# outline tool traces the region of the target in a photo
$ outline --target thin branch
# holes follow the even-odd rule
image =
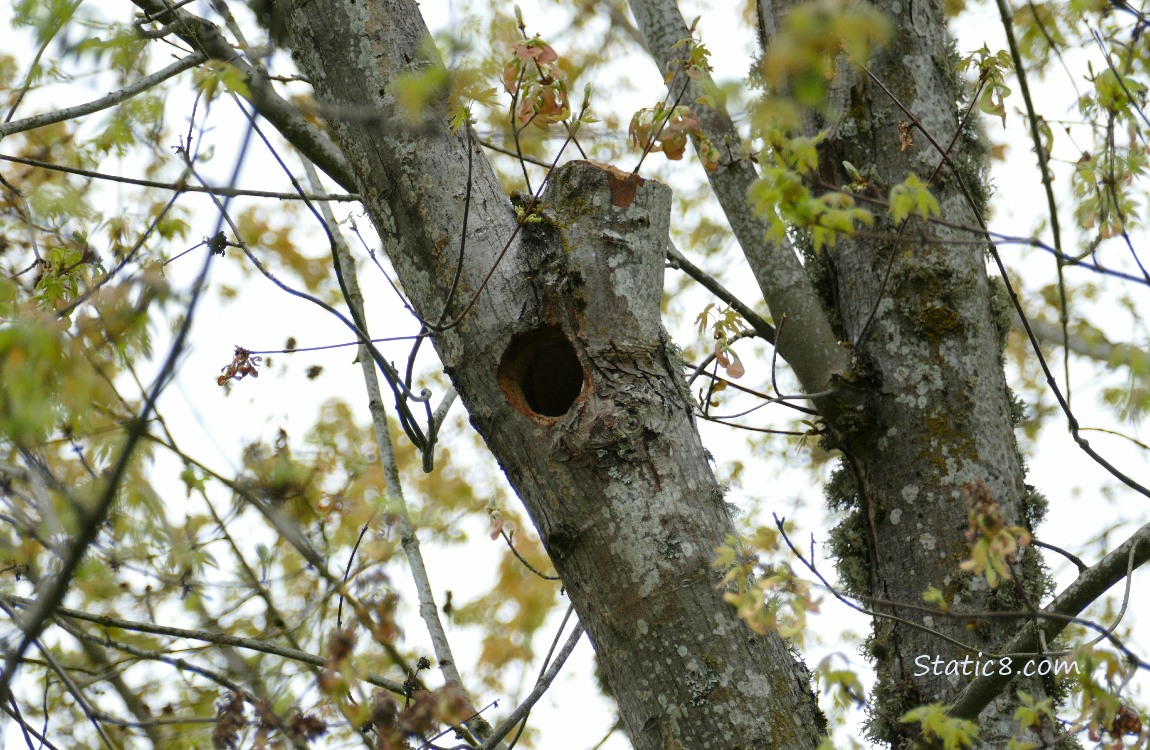
[[[1034,538],[1030,541],[1036,546],[1041,548],[1048,549],[1061,555],[1074,564],[1078,570],[1079,574],[1086,572],[1088,566],[1078,557],[1072,553],[1058,546]]]
[[[785,430],[773,428],[763,428],[732,422],[719,418],[711,417],[705,414],[698,414],[699,417],[705,420],[728,427],[753,432],[767,434],[783,435],[793,437],[805,437],[811,433],[791,430]]]
[[[168,664],[183,672],[197,674],[214,683],[241,694],[248,695],[248,691],[241,685],[218,671],[189,662],[182,658],[172,656],[162,652],[143,648],[139,646],[118,641],[105,634],[101,637],[90,634],[73,624],[57,617],[57,623],[60,628],[78,640],[109,647],[140,659]]]
[[[976,227],[936,217],[930,217],[926,223],[967,232],[977,239],[963,240],[952,238],[942,239],[933,235],[922,234],[898,237],[888,233],[856,230],[853,236],[866,237],[888,242],[917,243],[947,243],[953,246],[976,245],[981,247],[986,239],[1001,244],[1024,245],[1042,250],[1061,260],[1069,267],[1079,267],[1102,275],[1145,286],[1150,286],[1144,277],[1083,260],[1085,256],[1079,257],[1063,253],[1037,238],[1012,235],[990,230],[986,225]],[[836,185],[820,182],[820,187],[847,195],[858,201],[890,209],[889,201],[860,193],[848,193]]]
[[[146,187],[183,192],[208,193],[223,197],[249,197],[282,200],[298,200],[354,202],[360,200],[360,195],[352,193],[332,193],[300,194],[296,192],[281,192],[206,185],[192,185],[184,183],[182,179],[175,182],[156,181],[109,174],[47,162],[40,160],[4,154],[0,153],[0,160],[96,179]]]
[[[689,261],[668,238],[664,251],[671,267],[682,271],[741,315],[760,337],[772,343],[776,341],[776,331],[774,327],[728,290],[716,279]]]
[[[497,145],[485,139],[480,138],[475,140],[485,148],[503,154],[514,157],[528,163],[549,169],[551,165],[547,162],[535,158],[527,155],[523,155]]]
[[[418,595],[420,614],[428,630],[440,669],[446,681],[464,691],[463,684],[438,608],[405,498],[388,426],[389,421],[384,407],[376,369],[365,345],[361,345],[359,360],[368,397],[368,403],[382,471],[386,480],[388,499],[397,514],[401,545],[407,557]],[[365,319],[363,297],[359,287],[354,260],[346,243],[329,226],[328,230],[333,238],[336,262],[340,264],[346,287],[346,303],[359,320]],[[480,734],[487,734],[491,728],[483,718],[477,715],[472,720]],[[334,217],[327,206],[323,206],[324,220],[329,224],[334,224]],[[315,174],[309,170],[309,179],[316,180]]]
[[[496,747],[499,741],[513,730],[516,726],[548,689],[559,673],[577,644],[583,632],[582,624],[576,624],[566,643],[544,675],[537,682],[535,687],[527,697],[493,732],[483,743],[481,750],[490,750]]]
[[[1008,277],[1005,265],[994,244],[990,242],[989,249],[1015,310],[1018,314],[1044,376],[1066,419],[1072,438],[1077,445],[1100,466],[1121,482],[1145,497],[1150,498],[1150,490],[1120,470],[1092,448],[1087,440],[1081,436],[1079,423],[1055,381],[1037,338],[1024,314],[1019,297]]]
[[[666,114],[656,130],[649,136],[641,154],[631,174],[638,175],[643,163],[652,151],[660,135],[676,112],[684,95],[686,94],[690,84],[690,80],[687,76],[683,76],[685,82],[671,104],[667,109]],[[668,92],[661,106],[666,106],[671,100],[671,93],[673,89],[674,82],[682,71],[680,67],[667,83]]]
[[[454,387],[450,387],[445,393],[440,403],[433,412],[433,425],[432,434],[437,435],[449,412],[452,406],[458,398],[458,392]]]
[[[1119,610],[1114,616],[1112,624],[1096,638],[1084,646],[1091,647],[1105,640],[1110,639],[1125,616],[1129,603],[1132,586],[1132,575],[1134,568],[1134,558],[1138,545],[1134,544],[1129,550],[1124,578],[1124,589],[1122,601]],[[1045,636],[1041,640],[1046,641]]]
[[[1128,441],[1142,450],[1146,451],[1150,451],[1150,445],[1131,436],[1117,431],[1098,427],[1081,427],[1079,431],[1086,432],[1097,432],[1114,436]]]
[[[366,331],[367,325],[362,308],[349,307],[352,317],[351,322],[337,310],[315,296],[292,289],[274,277],[245,246],[241,245],[249,258],[266,277],[285,291],[318,305],[334,315],[348,326],[355,333],[384,375],[395,397],[396,412],[402,429],[420,451],[426,453],[429,449],[427,438],[417,424],[407,402],[411,401],[423,403],[430,430],[431,414],[429,403],[431,392],[425,388],[417,396],[411,389],[408,381],[400,379],[397,371],[382,355],[372,342]],[[309,201],[305,201],[306,206],[320,224],[328,240],[335,276],[342,295],[346,299],[350,296],[343,272],[343,264],[338,258],[339,244],[343,241],[331,228],[317,207]],[[256,123],[256,118],[241,105],[234,95],[237,104],[278,164],[301,195],[305,192],[277,151]],[[229,223],[238,238],[238,230],[229,218]],[[316,179],[313,184],[320,184]]]
[[[119,90],[100,98],[81,105],[60,109],[19,120],[0,124],[0,138],[13,134],[24,132],[60,122],[71,120],[101,111],[117,105],[207,60],[207,55],[201,51],[197,51],[154,73],[139,79]]]
[[[371,516],[363,526],[349,554],[343,577],[343,583],[346,588],[356,554],[365,536],[376,516],[374,511]],[[341,592],[339,599],[336,616],[336,622],[337,628],[343,628],[342,614],[344,602],[344,598]]]
[[[557,575],[548,575],[543,573],[531,564],[514,546],[511,536],[505,531],[500,528],[500,533],[505,542],[516,558],[531,572],[541,579],[551,581],[559,581],[562,579]]]
[[[326,658],[300,650],[256,639],[237,636],[200,629],[186,629],[147,622],[130,620],[109,615],[102,615],[59,606],[54,613],[54,617],[89,622],[102,627],[149,634],[232,647],[273,655],[319,668],[328,666]],[[404,694],[403,683],[376,675],[368,674],[363,677],[365,682],[400,695]],[[0,594],[0,601],[28,610],[33,604],[33,600],[10,595]]]
[[[1131,106],[1146,125],[1150,129],[1150,120],[1138,104],[1139,99],[1130,91],[1125,82],[1123,77],[1115,67],[1110,58],[1110,53],[1106,48],[1098,29],[1091,29],[1091,34],[1102,52],[1109,68],[1115,74],[1115,80],[1124,92]],[[1145,145],[1146,139],[1143,130],[1139,128],[1136,132]]]
[[[35,259],[29,266],[15,274],[10,278],[16,278],[34,268],[44,265],[43,257],[40,251],[37,239],[37,228],[28,201],[21,190],[0,175],[0,185],[12,193],[19,205],[16,209],[17,216],[22,219],[27,229],[29,243]]]

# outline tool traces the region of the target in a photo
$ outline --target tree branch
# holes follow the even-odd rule
[[[211,59],[222,61],[234,66],[247,80],[250,92],[247,97],[258,113],[266,119],[293,145],[348,192],[358,192],[356,182],[342,154],[326,135],[305,119],[298,109],[275,91],[271,81],[246,60],[224,37],[217,26],[206,20],[180,9],[170,9],[163,0],[133,0],[134,4],[145,11],[151,19],[171,27],[182,40]]]
[[[128,177],[51,163],[40,160],[0,153],[0,160],[96,179],[178,192],[191,192],[206,193],[222,197],[242,197],[265,198],[278,200],[335,201],[352,202],[360,200],[360,195],[353,193],[321,193],[317,194],[247,189],[222,186],[186,184],[182,181],[168,182]]]
[[[326,660],[322,657],[292,648],[276,645],[265,641],[198,629],[186,629],[98,614],[58,606],[54,613],[55,616],[88,622],[105,627],[195,641],[239,648],[273,655],[321,668],[326,667]],[[404,694],[403,683],[370,674],[364,677],[365,682],[400,695]],[[33,600],[21,597],[0,594],[0,601],[25,609],[33,606]]]
[[[1054,618],[1075,617],[1133,569],[1145,564],[1150,558],[1150,523],[1142,527],[1095,565],[1083,573],[1038,614],[1054,616],[1039,623],[1028,623],[1006,644],[997,650],[1001,653],[1033,653],[1039,648],[1040,638],[1047,643],[1055,638],[1071,623],[1067,620]],[[973,720],[1006,686],[1012,676],[1008,669],[1006,674],[996,673],[974,679],[959,694],[949,712],[952,716]]]
[[[789,327],[802,332],[802,337],[783,338],[777,344],[780,354],[791,366],[807,393],[827,391],[835,377],[844,375],[850,370],[850,356],[839,344],[820,301],[793,249],[789,244],[773,244],[766,241],[768,226],[753,211],[747,200],[747,191],[758,178],[756,170],[744,156],[745,146],[727,112],[696,103],[704,93],[704,85],[690,79],[683,99],[697,115],[703,133],[719,150],[724,160],[716,171],[707,171],[707,176],[750,265],[774,320],[787,319]],[[655,60],[664,72],[675,63],[677,43],[691,35],[674,0],[631,0],[630,5]]]
[[[56,123],[74,119],[107,109],[131,98],[207,60],[207,55],[201,51],[196,51],[157,72],[142,78],[106,96],[81,105],[60,109],[8,123],[0,124],[0,138],[13,134],[24,132]]]

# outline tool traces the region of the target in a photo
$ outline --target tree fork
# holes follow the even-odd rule
[[[416,127],[394,102],[392,79],[439,65],[415,3],[303,2],[292,4],[288,34],[295,58],[330,111],[377,109],[379,119],[332,119],[332,135],[355,174],[360,192],[409,298],[423,320],[438,320],[454,286],[453,314],[475,299],[461,323],[432,336],[437,350],[475,424],[526,506],[604,665],[632,741],[639,750],[673,748],[812,748],[823,726],[806,672],[779,637],[753,634],[722,599],[710,561],[734,529],[694,425],[681,371],[659,323],[659,306],[671,193],[663,186],[582,162],[557,169],[543,198],[542,217],[517,233],[515,213],[484,157],[476,150],[469,192],[467,148],[478,148],[464,135],[450,132],[441,112],[431,112]],[[468,242],[462,260],[457,255],[461,235]]]

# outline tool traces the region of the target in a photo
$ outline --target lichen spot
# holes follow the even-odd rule
[[[498,370],[499,384],[509,403],[520,412],[543,424],[554,424],[557,418],[566,414],[583,390],[586,382],[586,373],[571,342],[558,326],[543,326],[513,336],[502,357]]]

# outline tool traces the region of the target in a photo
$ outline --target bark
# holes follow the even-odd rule
[[[346,163],[337,149],[300,111],[298,107],[281,97],[275,90],[265,71],[250,64],[226,39],[218,26],[181,8],[166,0],[133,0],[134,4],[147,14],[150,19],[167,27],[192,48],[212,59],[233,65],[249,85],[248,100],[256,110],[275,127],[277,131],[341,186],[350,190],[354,182]]]
[[[795,373],[807,393],[816,394],[843,385],[838,381],[850,371],[850,356],[832,330],[826,312],[789,241],[781,244],[766,242],[768,224],[753,212],[747,200],[747,191],[759,176],[728,113],[696,102],[704,95],[703,83],[680,74],[671,84],[672,93],[691,105],[703,132],[719,150],[722,157],[719,168],[706,174],[753,272],[775,323],[786,320],[786,330],[799,331],[802,335],[783,335],[773,342]],[[691,35],[674,0],[631,0],[630,5],[654,59],[664,71],[674,68],[676,59],[683,54],[680,42]]]
[[[890,241],[847,240],[810,262],[829,278],[827,296],[835,301],[843,338],[854,345],[869,392],[866,410],[848,420],[826,414],[844,456],[844,473],[828,493],[833,504],[855,508],[852,517],[834,533],[841,574],[852,591],[889,600],[916,603],[930,584],[938,587],[959,610],[1026,609],[1010,582],[992,592],[982,579],[960,572],[958,564],[970,554],[964,536],[969,508],[961,488],[971,482],[984,481],[1010,523],[1027,526],[1040,520],[1041,505],[1024,483],[1024,470],[1013,433],[1012,406],[1001,363],[1001,342],[1010,319],[996,314],[982,248],[947,241],[970,237],[937,225],[928,230],[938,243],[907,242],[919,234],[912,223],[903,231],[887,223]],[[842,161],[865,165],[873,193],[882,196],[912,172],[926,180],[947,159],[930,188],[941,204],[943,219],[977,227],[984,194],[983,157],[972,129],[962,133],[956,60],[939,4],[930,0],[884,0],[875,4],[893,21],[894,37],[868,64],[878,82],[843,65],[832,86],[832,101],[844,103],[838,113],[811,118],[808,136],[827,126],[833,130],[820,155],[821,178],[831,186],[851,183]],[[877,618],[870,644],[879,677],[872,733],[898,747],[916,745],[916,737],[881,716],[897,718],[910,707],[934,701],[952,702],[969,678],[917,674],[916,657],[955,659],[997,651],[1019,627],[1017,621],[984,619],[972,630],[966,621],[897,612],[930,630],[920,630]],[[1019,729],[1012,718],[1016,688],[1041,695],[1041,684],[1013,684],[981,714],[983,747],[1002,747]],[[1021,569],[1030,601],[1038,604],[1045,585],[1037,553],[1028,551]],[[763,0],[758,4],[768,42],[790,2]],[[900,148],[899,122],[919,122],[912,147]],[[931,145],[924,132],[945,146],[959,133],[948,158]],[[969,645],[969,651],[947,643],[938,633]]]
[[[289,32],[293,55],[329,111],[356,111],[357,117],[333,118],[332,135],[344,155],[408,296],[424,321],[463,319],[433,337],[439,356],[480,432],[526,506],[595,647],[635,748],[812,748],[821,723],[805,672],[778,637],[753,635],[722,600],[710,559],[734,528],[695,429],[679,361],[660,326],[659,311],[670,196],[665,187],[589,163],[568,164],[551,175],[540,218],[517,233],[515,215],[486,161],[467,135],[450,133],[438,109],[416,123],[395,108],[390,91],[394,77],[441,64],[428,56],[428,37],[414,2],[301,2],[291,3]],[[381,113],[370,121],[361,116],[366,106]],[[457,267],[460,280],[453,297],[450,292]]]

